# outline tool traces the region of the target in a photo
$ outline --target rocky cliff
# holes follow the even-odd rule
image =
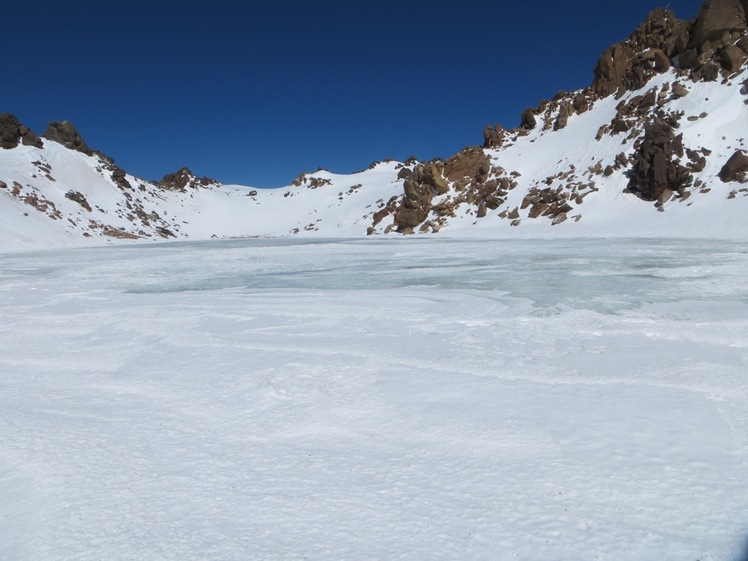
[[[672,200],[686,200],[694,192],[705,192],[705,179],[696,176],[705,170],[712,151],[708,146],[685,146],[683,134],[677,132],[682,124],[708,119],[708,111],[690,115],[680,108],[698,105],[698,100],[682,101],[696,84],[707,83],[724,86],[726,92],[742,81],[748,55],[747,0],[707,0],[692,21],[679,20],[670,9],[655,9],[629,38],[604,50],[595,67],[592,85],[576,92],[563,92],[521,112],[520,127],[508,130],[498,125],[485,127],[483,148],[468,148],[445,161],[426,162],[404,173],[404,197],[387,205],[393,220],[386,228],[397,232],[438,231],[463,207],[477,218],[484,218],[490,210],[498,210],[497,216],[519,226],[523,219],[548,218],[555,225],[564,220],[614,174],[626,177],[626,190],[646,201],[656,201],[658,210]],[[508,149],[526,143],[564,142],[562,135],[553,135],[569,127],[570,120],[590,112],[603,116],[610,98],[617,100],[614,116],[601,122],[594,135],[601,148],[589,150],[594,166],[576,163],[554,175],[528,181],[516,181],[521,174],[517,169],[507,171],[505,163],[520,164]],[[738,177],[730,170],[742,161],[743,139],[734,138],[735,150],[727,157],[719,155],[726,167],[717,174],[721,179]],[[526,193],[518,207],[506,207],[508,192],[524,183]],[[621,150],[606,161],[605,139],[620,139]],[[742,106],[748,99],[732,98],[736,111],[745,117]],[[458,180],[450,171],[456,167],[470,171]],[[580,167],[587,168],[585,181],[567,181],[581,174]]]

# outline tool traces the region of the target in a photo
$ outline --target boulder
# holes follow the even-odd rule
[[[534,129],[537,125],[537,121],[535,117],[537,115],[537,111],[531,108],[527,108],[522,112],[521,117],[521,122],[520,127],[526,130],[530,130]]]
[[[489,157],[480,148],[468,148],[455,155],[445,161],[444,166],[444,173],[447,179],[451,181],[456,181],[463,178],[467,178],[481,182],[485,181],[491,169],[491,165]]]
[[[720,66],[712,61],[708,61],[691,72],[690,76],[693,81],[699,81],[703,80],[708,82],[715,81],[719,78],[720,72]]]
[[[681,98],[687,96],[689,92],[689,90],[679,82],[674,82],[672,89],[673,96],[677,98]]]
[[[746,59],[746,53],[741,48],[736,45],[730,45],[720,51],[718,59],[721,66],[730,73],[738,71],[742,66]]]
[[[745,179],[746,172],[748,172],[748,157],[743,150],[737,150],[728,160],[719,172],[719,177],[723,182],[742,181]]]
[[[578,92],[575,96],[572,102],[572,106],[575,112],[579,114],[584,113],[589,110],[591,106],[590,102],[584,92]]]
[[[569,117],[573,114],[573,106],[567,102],[563,102],[560,107],[558,115],[554,124],[554,130],[560,130],[566,127],[568,122]]]
[[[653,54],[653,61],[655,70],[660,73],[667,72],[670,68],[670,60],[668,56],[660,49],[654,49],[651,51]]]
[[[746,8],[744,0],[705,0],[693,24],[689,46],[699,52],[703,52],[722,43],[726,33],[728,38],[732,33],[742,33],[746,28]]]
[[[445,178],[442,176],[440,166],[432,162],[427,162],[414,168],[414,179],[418,182],[431,188],[435,194],[443,194],[447,193],[449,189],[449,185]]]

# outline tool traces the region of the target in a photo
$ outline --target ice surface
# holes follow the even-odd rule
[[[738,559],[748,530],[748,244],[722,241],[602,240],[515,241],[386,239],[378,240],[250,240],[0,254],[0,560],[202,560],[539,559],[570,560]]]

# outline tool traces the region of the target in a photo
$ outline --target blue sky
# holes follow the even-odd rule
[[[3,86],[0,90],[0,112],[11,112],[40,135],[51,120],[71,120],[93,148],[103,151],[129,172],[153,180],[182,166],[225,182],[267,187],[285,185],[300,173],[321,167],[346,174],[385,158],[449,156],[465,146],[482,143],[482,130],[487,123],[518,126],[520,111],[558,92],[588,86],[596,60],[605,47],[628,36],[651,9],[661,4],[654,0],[550,2],[446,1],[312,2],[306,1],[192,2],[160,1],[13,2],[3,7]],[[669,5],[681,19],[695,16],[701,0],[672,0]]]

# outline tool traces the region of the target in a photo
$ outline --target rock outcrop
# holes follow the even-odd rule
[[[165,175],[157,184],[164,189],[172,190],[185,191],[189,188],[199,188],[218,184],[218,181],[207,177],[197,177],[192,171],[183,166],[181,169],[173,173]]]
[[[669,200],[676,192],[682,196],[692,181],[692,177],[688,169],[680,164],[674,156],[683,157],[684,151],[681,135],[676,136],[673,127],[669,124],[661,121],[648,124],[645,128],[645,133],[634,157],[634,164],[630,174],[629,189],[645,200],[657,201],[663,204]]]
[[[702,6],[692,26],[688,48],[697,50],[699,54],[717,46],[724,46],[735,33],[738,37],[746,28],[746,8],[748,4],[745,0],[706,0]]]
[[[655,9],[630,38],[607,49],[596,64],[593,89],[600,98],[643,87],[654,74],[668,71],[673,60],[681,71],[689,71],[692,80],[716,80],[721,70],[730,73],[737,71],[745,62],[748,51],[748,42],[742,39],[747,27],[745,0],[706,0],[695,19],[689,22],[677,19],[671,11],[666,9]]]
[[[33,146],[40,148],[43,146],[42,140],[32,131],[19,122],[15,115],[8,113],[0,114],[0,148],[7,149],[11,149],[17,147],[20,143],[24,145]]]
[[[678,54],[685,46],[688,36],[689,23],[676,18],[673,12],[667,9],[655,9],[628,39],[610,47],[603,52],[594,70],[594,78],[592,89],[598,97],[602,98],[614,94],[620,95],[625,92],[643,87],[651,77],[670,68],[670,59]]]
[[[484,142],[483,146],[487,148],[499,148],[503,145],[508,133],[501,125],[497,124],[493,126],[489,125],[485,127],[483,134],[484,138]]]
[[[401,171],[404,180],[404,196],[399,207],[394,211],[394,223],[398,231],[405,232],[416,227],[425,221],[431,209],[431,203],[435,195],[446,193],[449,189],[449,184],[443,175],[444,163],[440,161],[418,164],[412,171],[406,168]]]
[[[51,122],[43,135],[43,138],[57,142],[69,149],[78,151],[87,155],[91,155],[94,153],[78,132],[74,125],[69,121],[63,121],[61,122]]]
[[[748,173],[748,157],[743,150],[738,150],[732,155],[721,169],[719,176],[723,182],[730,182],[735,181],[744,182]]]

